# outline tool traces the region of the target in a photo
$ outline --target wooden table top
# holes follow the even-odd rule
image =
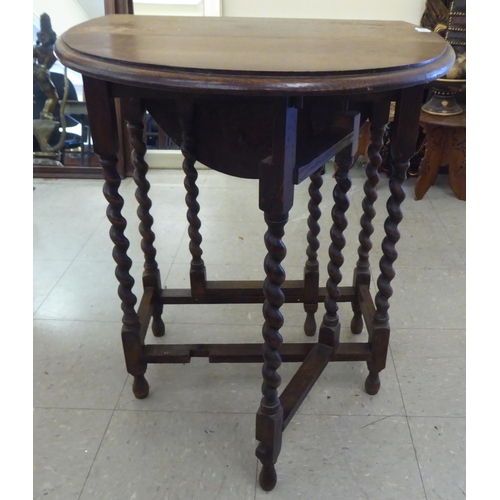
[[[182,17],[122,15],[116,14],[91,20],[70,29],[57,39],[56,54],[65,65],[87,75],[122,83],[136,82],[155,88],[195,88],[208,83],[217,89],[238,91],[260,88],[272,93],[314,93],[329,91],[375,90],[411,86],[436,79],[447,71],[454,61],[454,52],[441,36],[408,23],[393,21],[369,21],[206,17]],[[208,73],[211,77],[209,83],[205,78]]]

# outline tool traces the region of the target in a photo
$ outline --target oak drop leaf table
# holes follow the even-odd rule
[[[282,433],[328,363],[339,361],[363,361],[367,363],[366,392],[376,395],[380,386],[379,372],[385,368],[390,329],[388,312],[400,224],[405,193],[402,186],[416,142],[424,85],[446,73],[456,59],[452,48],[438,35],[404,22],[357,21],[244,18],[209,18],[109,15],[75,26],[58,38],[55,52],[64,65],[83,74],[84,86],[94,144],[103,172],[116,271],[123,314],[122,338],[127,370],[134,377],[133,390],[136,398],[146,398],[150,387],[144,377],[148,363],[188,363],[193,356],[207,357],[214,363],[263,362],[262,398],[256,421],[257,456],[262,464],[259,481],[265,491],[273,489],[277,480],[275,467],[281,447]],[[259,180],[259,205],[266,221],[264,271],[265,281],[207,281],[201,246],[196,161],[228,175]],[[146,110],[182,149],[191,257],[189,289],[163,289],[157,262],[145,158],[144,117]],[[162,345],[145,343],[149,323],[155,336],[164,336],[163,307],[174,304],[263,303],[263,344],[210,344]],[[144,256],[143,295],[139,302],[132,291],[133,282],[119,188],[121,180],[116,167],[120,146],[114,99],[120,98],[122,115],[128,126],[133,151],[134,175]],[[351,286],[340,286],[350,184],[349,170],[356,150],[359,127],[368,119],[370,123],[371,138],[357,261]],[[395,165],[391,180],[376,297],[371,299],[369,257],[382,144],[391,102],[397,103],[390,149]],[[286,281],[282,262],[287,252],[282,240],[293,198],[295,185],[310,178],[307,258],[303,280]],[[320,288],[317,256],[323,164],[335,156],[336,165],[327,284]],[[306,335],[313,336],[318,329],[318,343],[284,343],[280,331],[285,321],[280,311],[283,302],[304,303]],[[360,334],[364,324],[368,335],[367,343],[339,343],[340,324],[337,312],[339,302],[351,302],[353,313],[351,332]],[[279,394],[281,362],[303,362],[285,389]],[[316,327],[315,314],[321,301],[326,306],[320,326]]]

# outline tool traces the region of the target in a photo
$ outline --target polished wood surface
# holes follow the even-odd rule
[[[362,72],[387,69],[392,70],[420,64],[441,57],[447,46],[441,38],[430,32],[417,31],[415,26],[404,22],[325,20],[272,19],[173,17],[115,15],[89,21],[69,30],[62,38],[68,46],[78,49],[84,42],[86,55],[95,57],[121,61],[128,64],[145,64],[167,67],[192,69],[275,73],[330,72]]]
[[[389,344],[389,301],[393,293],[394,265],[405,193],[403,185],[410,159],[415,150],[424,84],[446,73],[455,59],[449,45],[435,33],[422,33],[407,23],[227,18],[162,18],[134,16],[108,16],[76,26],[60,37],[56,49],[61,62],[83,74],[94,146],[103,170],[117,280],[123,315],[122,338],[127,370],[133,377],[133,393],[139,399],[147,397],[150,389],[145,374],[149,363],[188,363],[192,357],[207,357],[210,362],[262,362],[262,397],[256,418],[257,456],[262,464],[258,481],[265,492],[273,489],[278,479],[275,467],[281,449],[283,432],[329,361],[358,361],[367,363],[366,393],[374,396],[380,389],[380,372],[385,368]],[[259,193],[255,205],[263,212],[265,227],[264,281],[210,281],[203,257],[203,230],[197,181],[196,161],[229,175],[259,179]],[[190,259],[190,287],[183,289],[163,289],[157,261],[142,121],[147,110],[183,151]],[[229,304],[261,302],[263,311],[262,344],[161,344],[146,342],[150,322],[154,336],[168,335],[161,315],[177,304]],[[134,177],[144,257],[143,294],[139,301],[134,293],[122,198],[119,193],[118,153],[122,148],[114,107],[119,97],[133,148]],[[349,171],[358,147],[359,128],[368,119],[371,123],[358,255],[351,286],[342,286],[350,186]],[[369,258],[384,128],[388,121],[391,101],[396,105],[390,149],[395,166],[390,182],[379,275],[374,299],[370,294],[371,270]],[[283,240],[290,210],[294,203],[294,187],[308,178],[310,183],[308,211],[308,234],[304,236],[304,279],[287,281],[283,264],[288,253]],[[331,194],[329,262],[326,286],[319,286],[318,238],[321,220],[321,177],[324,163],[336,156],[335,188]],[[303,303],[305,314],[304,333],[318,338],[315,346],[285,342],[281,330],[286,327],[281,307],[287,303]],[[340,302],[349,302],[353,308],[352,334],[367,333],[367,342],[340,342]],[[303,363],[281,394],[280,365],[288,360]],[[323,301],[324,309],[318,328],[314,316]]]
[[[84,73],[126,83],[133,81],[156,88],[202,89],[206,92],[217,88],[226,92],[247,92],[258,88],[259,92],[303,95],[328,91],[376,90],[415,85],[436,79],[441,75],[443,66],[451,66],[455,56],[450,46],[436,33],[419,31],[416,26],[404,22],[388,21],[357,21],[245,18],[212,18],[120,15],[116,14],[94,19],[72,28],[58,38],[55,51],[63,64],[70,63],[72,67]],[[205,72],[210,72],[210,81],[204,81]],[[293,77],[293,84],[288,80],[287,76]]]

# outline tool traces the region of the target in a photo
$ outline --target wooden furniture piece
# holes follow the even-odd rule
[[[94,19],[71,29],[58,39],[56,51],[62,63],[83,74],[95,152],[99,155],[105,178],[104,193],[109,203],[108,209],[123,316],[122,338],[127,369],[134,378],[133,389],[136,398],[145,398],[150,390],[144,375],[149,363],[188,363],[192,357],[206,357],[213,363],[263,362],[262,398],[256,421],[257,456],[262,463],[259,479],[262,489],[271,490],[277,481],[275,466],[281,447],[282,433],[329,361],[364,361],[368,365],[366,392],[376,395],[380,386],[379,372],[385,367],[390,329],[388,312],[401,213],[400,206],[406,196],[402,186],[410,157],[414,154],[424,84],[441,76],[454,64],[454,50],[439,36],[403,22],[225,18],[179,18],[117,15]],[[264,282],[209,281],[202,256],[196,161],[232,176],[259,179],[259,205],[267,225]],[[163,289],[156,257],[143,134],[143,115],[147,109],[164,131],[182,147],[191,259],[190,289]],[[163,345],[145,342],[150,322],[153,335],[164,336],[163,308],[175,304],[213,304],[263,303],[263,344],[203,344]],[[114,100],[119,97],[134,150],[136,193],[145,261],[143,277],[144,293],[138,305],[132,290],[131,261],[127,253],[129,243],[124,234],[123,200],[119,194],[120,178],[116,169],[119,146]],[[368,115],[371,123],[371,141],[359,240],[359,256],[351,286],[340,286],[350,181],[349,174],[360,124]],[[395,166],[391,181],[377,295],[373,301],[369,288],[371,274],[369,260],[382,140],[391,101],[396,101],[395,129],[391,143]],[[304,280],[286,281],[282,262],[287,252],[282,240],[296,185],[310,177],[309,228]],[[333,198],[329,275],[325,288],[319,286],[317,257],[322,177],[319,170],[335,155],[338,167]],[[317,333],[314,315],[320,302],[326,304],[316,344],[284,343],[281,332],[284,321],[280,308],[284,302],[303,303],[306,312],[305,331],[308,336]],[[366,325],[367,342],[339,343],[338,302],[351,302],[353,311],[352,331],[358,335]],[[304,362],[285,389],[279,394],[281,362]]]
[[[461,105],[464,111],[462,114],[450,116],[434,115],[425,112],[421,112],[420,123],[426,135],[424,142],[425,152],[419,167],[419,176],[416,182],[414,190],[416,200],[422,199],[430,187],[434,184],[441,167],[448,167],[449,184],[458,199],[465,201],[466,197],[466,105]]]

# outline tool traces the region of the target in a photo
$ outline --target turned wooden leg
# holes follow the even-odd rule
[[[386,235],[382,243],[383,256],[380,261],[380,274],[377,281],[378,291],[375,298],[375,305],[376,309],[373,320],[373,330],[371,342],[372,352],[372,358],[367,362],[369,373],[365,383],[366,393],[373,395],[379,391],[380,385],[379,372],[385,368],[388,349],[390,332],[389,317],[389,300],[393,293],[391,282],[395,276],[394,263],[397,258],[396,244],[400,238],[398,226],[404,217],[400,207],[406,196],[403,186],[410,159],[414,152],[418,134],[419,117],[423,94],[422,86],[401,90],[396,105],[396,111],[394,123],[394,132],[391,142],[391,155],[394,161],[394,166],[389,185],[391,194],[387,202],[388,216],[385,221],[384,227]]]
[[[190,267],[190,277],[191,291],[194,296],[203,296],[206,292],[206,269],[202,256],[203,252],[201,248],[202,237],[200,232],[201,222],[198,216],[200,210],[200,206],[197,200],[199,194],[199,190],[196,183],[198,175],[195,165],[196,159],[194,153],[194,129],[193,125],[194,115],[194,102],[179,100],[177,104],[182,130],[182,137],[181,150],[184,157],[183,164],[183,170],[185,174],[185,179],[184,183],[186,190],[186,194],[185,201],[188,208],[187,217],[189,223],[188,232],[190,238],[189,249],[192,256]]]
[[[336,185],[333,191],[334,205],[331,213],[333,223],[330,230],[331,242],[329,249],[330,260],[328,266],[327,295],[325,301],[325,312],[319,332],[319,342],[336,348],[339,344],[340,328],[340,322],[338,314],[338,302],[340,298],[340,292],[339,285],[342,279],[341,268],[344,262],[342,251],[346,242],[343,233],[347,226],[348,222],[345,214],[349,207],[349,201],[347,194],[351,186],[351,180],[349,174],[349,170],[352,165],[352,147],[349,146],[336,155],[336,161],[338,168],[335,174]]]
[[[134,395],[140,399],[145,398],[149,391],[149,386],[144,376],[147,366],[143,359],[143,343],[141,339],[139,318],[135,309],[137,299],[132,290],[134,280],[130,273],[132,262],[127,253],[129,242],[124,233],[126,226],[126,221],[121,212],[123,207],[124,200],[118,192],[121,180],[117,170],[117,155],[119,148],[114,100],[108,90],[108,84],[102,81],[84,77],[84,87],[89,110],[90,126],[93,132],[94,144],[94,150],[99,157],[101,166],[103,170],[104,182],[103,193],[108,202],[107,217],[111,223],[110,236],[114,245],[113,252],[113,257],[116,263],[115,275],[119,283],[118,294],[121,300],[121,307],[123,312],[122,323],[122,340],[127,370],[134,378],[133,387]]]
[[[317,256],[317,252],[320,245],[318,238],[320,230],[319,220],[321,215],[321,211],[319,206],[322,200],[320,189],[323,183],[322,173],[324,166],[310,176],[310,181],[309,191],[310,199],[308,204],[309,216],[307,221],[309,230],[307,236],[308,246],[306,251],[308,259],[305,264],[304,275],[304,307],[306,314],[306,319],[304,325],[304,331],[307,336],[314,336],[316,332],[316,328],[315,313],[318,308],[319,267]]]
[[[264,262],[264,267],[266,274],[263,290],[265,299],[263,307],[264,323],[262,333],[264,341],[263,349],[264,363],[262,369],[263,378],[261,403],[257,414],[256,427],[256,439],[260,442],[256,451],[256,455],[262,463],[262,467],[259,478],[260,486],[266,491],[272,490],[276,483],[277,477],[274,465],[276,462],[281,449],[283,418],[283,410],[278,395],[278,388],[282,380],[277,371],[281,363],[279,349],[283,341],[280,331],[284,321],[280,309],[284,301],[284,296],[281,287],[285,280],[285,273],[281,265],[286,253],[286,249],[282,240],[284,233],[284,227],[287,221],[287,215],[280,218],[274,218],[265,214],[268,229],[265,234],[265,244],[268,252]]]
[[[139,230],[142,237],[141,245],[144,255],[143,287],[154,287],[155,293],[153,301],[158,297],[162,289],[160,273],[156,259],[156,248],[154,247],[155,235],[152,229],[154,220],[150,212],[152,202],[148,195],[150,184],[146,177],[149,168],[144,158],[147,151],[147,146],[144,140],[144,127],[145,109],[141,101],[134,99],[122,99],[122,111],[129,133],[132,150],[132,162],[135,168],[134,173],[134,180],[137,187],[135,196],[139,206],[137,212],[140,221]],[[152,320],[152,332],[157,337],[163,336],[165,332],[165,326],[161,316],[163,311],[163,305],[158,302],[153,305]]]
[[[280,309],[284,301],[284,294],[281,288],[285,280],[285,273],[281,265],[287,251],[282,240],[289,211],[293,204],[293,170],[295,163],[297,124],[297,104],[293,99],[277,98],[273,103],[275,117],[273,125],[273,142],[271,159],[261,164],[259,171],[259,206],[262,211],[268,228],[264,237],[267,253],[264,261],[265,279],[263,289],[265,301],[263,307],[264,323],[262,332],[264,341],[263,348],[264,363],[262,369],[263,378],[261,403],[256,418],[256,439],[260,442],[255,452],[262,465],[259,477],[260,486],[266,491],[272,490],[276,484],[277,478],[275,467],[281,448],[283,427],[283,409],[277,394],[281,379],[277,371],[281,364],[280,347],[283,341],[280,331],[284,321]]]
[[[373,102],[370,119],[370,137],[371,141],[368,147],[368,156],[369,160],[366,170],[367,179],[364,184],[364,191],[365,195],[362,203],[363,213],[360,220],[361,229],[359,237],[358,259],[354,273],[353,286],[370,285],[370,269],[369,254],[372,247],[371,236],[375,230],[372,221],[376,215],[374,204],[377,199],[376,187],[380,179],[378,170],[382,162],[382,157],[380,153],[382,147],[385,130],[389,119],[390,101]],[[352,302],[353,316],[350,327],[353,334],[360,334],[363,328],[363,320],[359,304],[356,300]]]

